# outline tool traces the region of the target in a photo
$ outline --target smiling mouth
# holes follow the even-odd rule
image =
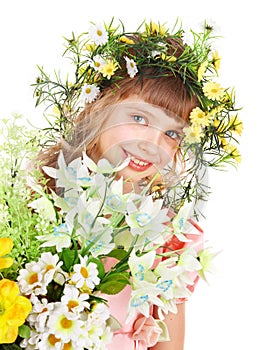
[[[139,172],[144,171],[151,167],[153,164],[154,163],[147,162],[143,160],[139,159],[134,156],[127,153],[127,155],[130,159],[128,166],[129,167],[134,170]]]

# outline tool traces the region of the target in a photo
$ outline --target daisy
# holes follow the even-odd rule
[[[61,271],[61,267],[63,263],[62,261],[59,261],[59,257],[57,254],[53,255],[52,254],[51,252],[43,252],[39,260],[40,265],[42,270],[43,270],[43,276],[45,284],[48,285],[53,279],[54,275],[56,271]]]
[[[20,270],[18,278],[17,278],[20,290],[22,294],[28,295],[33,293],[34,291],[35,295],[41,295],[39,294],[45,295],[46,293],[46,287],[44,283],[43,282],[43,272],[40,264],[36,262],[30,262],[25,265],[25,269]]]
[[[190,119],[192,123],[192,124],[197,125],[204,126],[208,126],[210,122],[210,119],[208,114],[207,114],[198,107],[196,107],[191,111],[190,115]]]
[[[74,286],[66,284],[64,290],[64,294],[61,298],[61,304],[66,305],[70,313],[71,312],[78,313],[82,312],[85,308],[90,309],[90,305],[87,301],[89,298],[89,294],[85,293],[80,293],[80,291]]]
[[[90,66],[95,70],[98,71],[100,71],[102,67],[103,67],[106,62],[106,61],[102,56],[97,54],[93,58],[88,61]]]
[[[108,41],[108,33],[106,29],[103,24],[92,24],[89,29],[88,31],[88,35],[94,43],[101,46],[107,43]]]
[[[136,75],[138,71],[136,63],[133,59],[131,59],[126,56],[124,58],[126,62],[127,71],[130,77],[131,78],[132,78]]]
[[[77,288],[85,288],[94,289],[95,285],[97,285],[101,282],[98,276],[98,271],[97,266],[95,263],[91,262],[87,265],[88,257],[88,256],[83,257],[80,257],[80,264],[75,264],[73,268],[74,272],[71,278],[72,282],[76,285]]]
[[[100,88],[94,84],[85,84],[82,88],[82,94],[81,99],[87,103],[91,103],[96,99],[100,92]]]
[[[202,129],[200,126],[196,125],[190,125],[192,126],[183,128],[183,130],[185,134],[185,142],[190,143],[188,144],[200,143],[201,139],[202,135],[203,137]]]
[[[203,88],[204,95],[208,98],[212,100],[220,100],[224,94],[225,90],[226,89],[222,88],[220,84],[212,81],[207,81],[209,82],[204,83]]]
[[[47,324],[48,329],[57,339],[61,339],[63,342],[67,342],[71,340],[77,340],[79,336],[82,332],[82,326],[84,326],[84,322],[82,320],[78,319],[79,315],[74,314],[73,312],[69,312],[66,306],[59,305],[61,306],[49,316]]]

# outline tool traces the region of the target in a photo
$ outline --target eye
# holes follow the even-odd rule
[[[180,135],[177,131],[173,130],[167,130],[165,133],[167,136],[175,140],[178,140],[180,137]]]
[[[137,123],[145,125],[147,125],[147,122],[145,118],[141,116],[137,115],[133,115],[133,120]]]

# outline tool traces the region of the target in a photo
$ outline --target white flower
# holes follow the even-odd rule
[[[77,340],[82,332],[82,326],[84,326],[84,322],[82,320],[78,319],[79,315],[74,314],[73,312],[69,312],[66,306],[62,305],[52,313],[48,319],[47,326],[50,332],[55,335],[55,337],[63,341],[63,342],[67,342],[70,340]]]
[[[108,42],[108,33],[103,24],[92,24],[89,29],[88,31],[88,35],[91,40],[96,44],[101,46]]]
[[[26,295],[32,294],[34,290],[35,295],[44,294],[42,295],[46,294],[46,287],[44,283],[43,282],[43,272],[41,266],[41,265],[36,262],[30,262],[25,265],[25,269],[20,269],[19,274],[18,279],[17,277],[19,287],[21,292],[22,293]]]
[[[113,174],[111,173],[117,172],[123,169],[129,164],[130,158],[128,158],[120,165],[114,166],[106,159],[100,159],[96,166],[96,163],[92,161],[92,159],[87,156],[86,152],[83,152],[83,163],[92,171],[99,174]]]
[[[150,306],[152,305],[156,305],[159,307],[163,307],[163,303],[159,298],[158,296],[159,292],[158,288],[152,284],[146,283],[142,283],[143,287],[132,290],[130,300],[128,306],[128,311],[127,318],[126,322],[128,322],[133,318],[134,318],[137,313],[142,313],[145,317],[149,317],[150,313]]]
[[[169,218],[167,215],[168,209],[162,209],[163,200],[159,200],[153,201],[152,196],[146,196],[143,200],[138,209],[133,202],[129,202],[127,207],[128,213],[126,216],[126,223],[130,226],[130,230],[133,236],[139,235],[140,240],[137,241],[137,244],[141,244],[147,240],[156,244],[163,244],[164,240],[162,234],[167,228],[167,226],[163,224],[169,222]]]
[[[44,332],[46,328],[46,323],[49,316],[52,310],[54,310],[54,303],[49,303],[47,299],[43,297],[40,301],[34,294],[32,294],[30,300],[33,306],[32,310],[30,314],[27,319],[27,320],[32,328],[33,328],[40,333]]]
[[[97,85],[93,84],[86,84],[82,86],[82,92],[81,99],[87,103],[91,103],[96,99],[100,92],[100,88]]]
[[[77,182],[77,169],[81,167],[82,166],[81,159],[80,157],[75,159],[67,165],[65,161],[64,156],[62,151],[60,151],[58,158],[58,169],[56,169],[52,167],[43,166],[43,171],[51,177],[58,180],[56,182],[57,187],[62,187],[66,189],[64,190],[73,189],[80,189],[80,187],[78,183]]]
[[[76,287],[72,285],[66,284],[63,293],[65,294],[61,297],[61,301],[62,305],[66,305],[70,313],[71,312],[78,313],[82,312],[85,308],[90,309],[90,305],[88,301],[87,301],[89,298],[89,294],[85,293],[80,293],[80,292]]]
[[[130,57],[125,56],[124,59],[125,57],[126,63],[127,71],[130,77],[131,78],[132,78],[137,74],[138,70],[136,63],[133,59],[128,58]]]
[[[54,256],[51,252],[43,252],[38,262],[43,272],[43,280],[46,285],[48,285],[53,279],[54,275],[57,271],[61,271],[60,265],[61,267],[63,263],[64,262],[60,261],[59,262],[59,257],[56,253]]]
[[[192,205],[191,204],[187,204],[183,206],[182,206],[172,221],[172,225],[173,227],[175,236],[177,237],[179,241],[184,242],[190,242],[191,240],[187,238],[184,234],[184,233],[188,233],[189,228],[188,217],[189,219],[189,214],[191,214]]]
[[[94,289],[95,285],[99,284],[100,280],[98,276],[98,271],[97,266],[94,262],[89,262],[89,264],[87,264],[88,258],[88,256],[83,257],[80,257],[80,264],[75,264],[73,268],[74,272],[71,278],[72,282],[74,282],[77,288],[81,288],[85,287],[90,289]]]
[[[45,242],[41,244],[41,247],[50,247],[55,246],[57,251],[61,252],[63,248],[69,248],[71,245],[71,234],[72,228],[69,227],[67,223],[64,223],[54,228],[54,233],[40,236],[36,236],[36,238],[40,240]]]
[[[151,269],[153,265],[155,260],[156,254],[155,250],[153,250],[142,255],[138,257],[135,253],[135,250],[133,249],[128,260],[128,263],[131,271],[133,287],[140,285],[145,281],[156,283],[156,278]]]
[[[56,214],[54,206],[51,200],[49,199],[45,196],[42,197],[37,199],[33,201],[29,204],[29,207],[33,208],[35,211],[45,219],[54,222],[56,221]]]
[[[107,255],[115,246],[115,244],[111,242],[113,238],[112,237],[112,231],[113,233],[112,227],[104,227],[101,232],[97,232],[97,236],[95,235],[91,235],[88,239],[85,235],[83,238],[81,234],[80,236],[80,240],[81,244],[88,247],[89,245],[89,250],[93,257],[96,257],[100,255]]]
[[[101,71],[102,67],[105,65],[106,61],[102,56],[97,54],[93,58],[88,61],[90,66],[91,67],[95,70],[97,71]]]

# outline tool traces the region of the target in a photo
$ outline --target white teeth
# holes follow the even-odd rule
[[[145,166],[149,163],[145,162],[144,162],[132,156],[129,158],[136,164],[141,166]]]

